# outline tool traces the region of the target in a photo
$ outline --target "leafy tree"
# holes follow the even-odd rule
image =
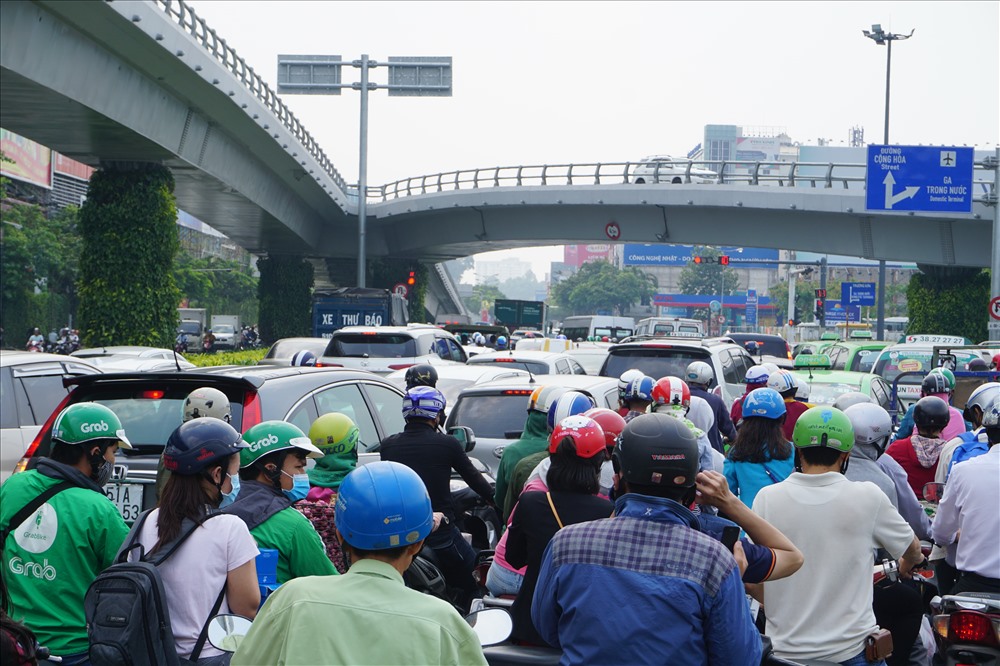
[[[521,300],[535,300],[538,291],[542,283],[538,281],[532,271],[528,271],[526,274],[503,281],[499,285],[500,290],[507,295],[508,298]]]
[[[190,307],[200,307],[208,309],[209,314],[238,314],[243,322],[256,323],[258,318],[257,281],[249,267],[238,262],[216,257],[196,258],[182,251],[177,260],[174,270],[174,276],[182,297],[187,299]]]
[[[729,295],[735,294],[739,289],[739,276],[734,268],[717,263],[718,257],[723,254],[718,248],[703,246],[695,246],[693,255],[707,257],[711,259],[710,263],[697,264],[691,263],[683,268],[679,277],[679,286],[681,293],[691,295],[714,296],[719,295],[722,288],[722,294]]]
[[[473,289],[472,295],[465,299],[465,305],[475,319],[483,309],[493,312],[496,299],[505,299],[509,297],[493,282],[487,282],[475,285]]]
[[[568,309],[574,314],[588,314],[604,310],[611,311],[620,314],[628,309],[632,304],[650,299],[655,291],[655,279],[636,268],[632,267],[620,269],[606,261],[586,262],[574,275],[563,280],[555,285],[552,290],[552,296],[557,304]]]
[[[987,318],[985,310],[990,297],[990,271],[973,268],[938,266],[918,264],[919,272],[912,276],[908,286],[907,295],[909,317],[908,334],[947,334],[967,337],[975,342],[988,339]]]

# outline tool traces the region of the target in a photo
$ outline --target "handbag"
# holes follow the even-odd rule
[[[879,628],[865,638],[865,658],[870,663],[878,662],[892,655],[893,651],[893,644],[892,635],[889,630]]]

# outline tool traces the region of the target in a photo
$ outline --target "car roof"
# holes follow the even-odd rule
[[[317,386],[338,381],[362,379],[384,382],[382,378],[370,372],[345,368],[318,368],[298,366],[255,366],[217,366],[182,372],[146,372],[110,373],[71,379],[67,382],[80,386],[123,381],[181,381],[185,383],[196,383],[200,381],[210,385],[214,383],[236,384],[256,389],[271,381],[279,381],[304,376],[310,376]]]
[[[389,334],[398,334],[405,333],[418,334],[438,331],[447,332],[443,328],[430,324],[409,324],[405,326],[349,326],[341,328],[333,332],[333,336],[346,333],[364,333]]]
[[[894,344],[887,341],[865,340],[848,340],[834,342],[831,346],[835,345],[842,346],[850,350],[869,349],[883,349]]]
[[[617,389],[617,379],[613,378],[593,375],[540,375],[535,377],[535,381],[527,382],[513,378],[501,379],[468,387],[462,391],[463,396],[466,392],[473,392],[486,394],[502,390],[515,389],[532,390],[541,386],[560,386],[570,389],[585,390],[589,392],[599,390]]]
[[[610,347],[611,351],[621,348],[673,348],[677,347],[700,348],[706,348],[727,345],[733,345],[741,348],[743,347],[727,336],[708,338],[674,337],[652,336],[642,339],[634,339],[641,336],[634,336],[627,341],[614,344]]]
[[[554,361],[558,359],[568,357],[563,353],[530,350],[520,351],[516,350],[512,351],[492,351],[478,354],[473,358],[480,359],[491,359],[501,357],[509,357],[517,361]]]
[[[863,384],[866,378],[870,378],[872,374],[853,371],[841,370],[833,370],[812,368],[811,379],[809,369],[800,368],[790,371],[796,375],[804,378],[811,383],[834,383]]]
[[[82,348],[75,351],[70,355],[75,357],[108,356],[133,356],[138,357],[147,352],[156,352],[171,351],[168,349],[148,346],[130,345],[121,345],[117,346],[110,346],[86,348]]]
[[[748,341],[765,340],[787,342],[782,336],[774,334],[755,333],[743,332],[734,332],[732,333],[728,333],[724,336],[738,342],[743,341]]]
[[[500,365],[486,364],[470,365],[456,364],[452,365],[433,366],[438,374],[439,379],[447,379],[476,381],[488,375],[509,375],[526,380],[531,376],[527,371]],[[401,369],[384,376],[387,380],[404,379],[407,369]]]
[[[50,362],[73,362],[93,368],[100,373],[100,370],[96,365],[85,358],[74,357],[64,355],[16,350],[0,350],[0,366],[11,366]]]

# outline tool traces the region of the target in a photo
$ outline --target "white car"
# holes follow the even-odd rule
[[[495,351],[477,355],[468,360],[468,365],[483,364],[506,364],[510,367],[528,371],[533,374],[540,375],[558,374],[563,375],[583,375],[587,374],[583,366],[572,357],[564,353],[536,351],[522,351],[519,349],[511,351]]]
[[[694,166],[690,160],[676,158],[669,155],[654,155],[643,158],[631,171],[631,181],[636,184],[655,183],[667,183],[676,184],[689,183],[709,184],[717,181],[718,174],[710,170]]]
[[[344,327],[334,332],[322,357],[318,359],[317,367],[346,367],[384,375],[422,363],[436,365],[464,364],[469,358],[454,335],[436,326],[423,324],[410,324],[406,326],[362,326]]]
[[[100,374],[101,370],[85,359],[62,355],[5,350],[0,353],[0,484],[8,478],[43,425],[67,395],[69,390],[63,386],[63,378],[83,375]]]
[[[163,372],[188,370],[197,366],[187,361],[181,354],[176,353],[171,349],[167,349],[142,346],[108,346],[108,347],[83,348],[73,352],[72,356],[85,359],[106,373],[133,372]]]
[[[448,405],[453,404],[462,390],[467,387],[497,380],[504,380],[528,382],[532,377],[527,371],[499,364],[481,364],[477,365],[458,365],[434,366],[438,373],[436,388],[444,394]],[[406,370],[397,370],[384,378],[404,391]]]

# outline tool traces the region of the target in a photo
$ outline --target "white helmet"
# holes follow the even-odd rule
[[[976,421],[975,415],[971,408],[977,407],[981,410],[980,420],[984,417],[987,411],[1000,394],[1000,383],[996,382],[989,382],[978,387],[972,392],[967,401],[963,411],[963,416],[967,421],[974,422]]]
[[[690,384],[702,385],[708,387],[714,378],[714,373],[709,365],[702,361],[694,361],[687,366],[686,373],[684,378],[690,386]]]
[[[768,370],[768,374],[772,374],[776,372],[780,369],[777,365],[771,362],[766,362],[761,364],[761,366]]]
[[[859,404],[874,404],[872,398],[867,394],[856,391],[851,391],[842,394],[835,399],[833,407],[845,412],[851,406]]]
[[[859,448],[860,452],[872,459],[878,458],[884,451],[892,431],[892,419],[886,410],[880,406],[871,402],[855,404],[847,408],[844,412],[851,422],[854,432],[855,447]]]
[[[810,385],[803,379],[793,374],[792,376],[796,386],[795,399],[802,401],[808,401],[811,391]]]
[[[200,387],[191,392],[184,401],[184,408],[183,421],[186,422],[196,418],[209,417],[220,419],[227,423],[231,422],[231,408],[229,399],[222,391],[211,387]]]
[[[770,371],[760,365],[756,365],[749,368],[746,373],[745,382],[748,384],[757,385],[761,387],[766,385],[769,377]]]
[[[785,397],[789,392],[794,393],[796,388],[794,376],[786,370],[779,370],[769,375],[767,382],[767,387],[776,390]]]
[[[633,368],[625,371],[620,377],[618,381],[618,390],[619,400],[624,400],[628,386],[633,380],[640,379],[646,375],[642,371]]]
[[[1000,397],[997,397],[986,411],[983,417],[983,426],[989,428],[996,428],[1000,423]]]

